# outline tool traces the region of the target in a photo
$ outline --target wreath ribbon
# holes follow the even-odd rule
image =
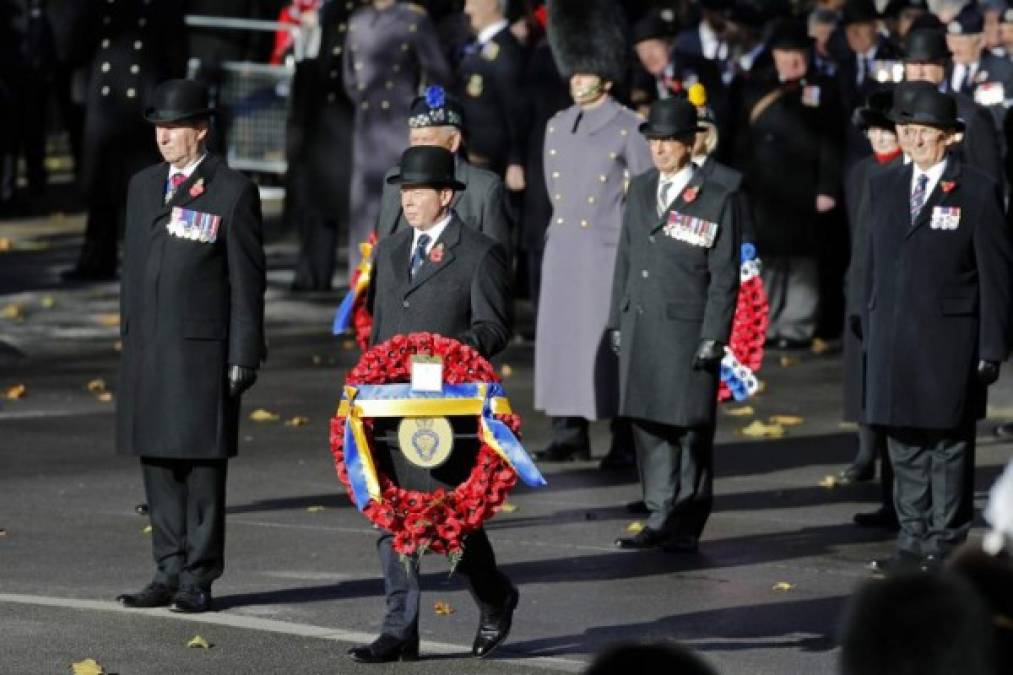
[[[483,442],[490,446],[517,474],[530,487],[539,487],[548,484],[511,430],[494,415],[511,414],[511,408],[501,385],[497,383],[445,384],[440,392],[426,392],[412,391],[410,383],[377,385],[346,386],[336,415],[346,419],[344,443],[345,461],[357,508],[362,511],[371,499],[382,503],[382,493],[363,424],[363,418],[454,416],[480,415],[480,431]]]
[[[356,302],[359,298],[363,297],[369,287],[372,269],[372,256],[373,244],[369,242],[364,242],[359,244],[361,259],[357,267],[358,274],[353,286],[344,297],[337,310],[332,325],[332,334],[339,335],[347,331],[350,327]]]

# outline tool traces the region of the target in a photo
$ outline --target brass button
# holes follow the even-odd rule
[[[403,308],[407,308],[406,309],[410,307],[410,303],[408,300],[404,300],[402,304]]]
[[[560,172],[556,171],[555,171],[551,173],[552,178],[557,179],[560,177]]]
[[[581,228],[585,228],[589,227],[590,223],[586,220],[582,219],[580,222]]]
[[[649,277],[649,272],[647,269],[643,269],[641,273],[643,279],[644,277],[645,279]]]
[[[381,108],[385,110],[389,109],[390,105],[389,101],[385,100],[384,99],[381,103]]]
[[[392,72],[395,73],[399,73],[401,68],[400,64],[394,64],[392,67]]]
[[[385,82],[385,88],[389,90],[393,88],[394,84],[393,81],[389,80]]]
[[[554,199],[558,201],[559,200],[561,199],[562,195],[557,193],[557,194],[554,195]]]
[[[556,149],[550,149],[549,152],[550,155],[553,156],[557,154],[557,153]]]
[[[101,92],[102,96],[108,96],[110,92],[110,87],[108,86],[104,86],[101,88]]]
[[[363,62],[355,62],[354,65],[354,71],[358,71],[362,70],[363,66]]]
[[[340,46],[335,46],[331,52],[335,55],[340,55],[342,52],[342,47]]]
[[[594,196],[589,196],[587,200],[589,204],[594,204],[596,200]]]
[[[136,40],[133,45],[134,49],[137,50],[141,50],[143,46],[143,42],[140,40]]]
[[[103,62],[101,65],[101,71],[105,73],[105,72],[109,72],[111,65],[109,62]]]
[[[620,135],[625,136],[628,134],[628,130],[624,128],[620,130]]]
[[[563,224],[564,220],[562,217],[558,217],[556,220],[556,224]]]
[[[402,51],[408,51],[410,47],[409,43],[405,42],[406,43],[402,43],[401,48]]]
[[[617,157],[617,153],[613,152],[610,152],[609,155],[610,159],[615,160]]]
[[[130,68],[130,72],[135,75],[139,73],[140,72],[140,68],[138,64],[132,64]]]
[[[550,133],[554,133],[554,127],[552,126],[550,126],[547,128],[547,132]]]
[[[133,88],[128,88],[126,91],[126,96],[129,98],[135,98],[136,96],[136,90]]]
[[[599,176],[599,180],[602,184],[603,183],[607,182],[607,176],[603,174]]]
[[[366,88],[366,84],[362,82],[358,83],[357,88],[360,91],[364,91]]]
[[[369,108],[369,102],[367,101],[363,101],[361,105],[361,108],[364,110],[368,110]]]
[[[102,48],[109,48],[110,44],[110,39],[106,38],[102,40],[101,44]]]
[[[336,69],[332,69],[329,74],[330,78],[335,80],[338,76],[338,70]]]
[[[338,31],[341,32],[345,32],[348,28],[347,24],[343,23],[342,23],[338,25]]]
[[[111,22],[111,17],[107,15],[108,16],[103,16],[102,21],[103,25],[109,25]]]
[[[417,32],[417,28],[418,30],[417,24],[411,24],[409,27],[409,32],[413,33]]]

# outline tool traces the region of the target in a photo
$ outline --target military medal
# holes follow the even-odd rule
[[[718,232],[718,224],[704,219],[672,211],[669,216],[667,221],[663,228],[663,233],[667,236],[679,241],[695,246],[706,248],[712,247]]]
[[[1005,101],[1005,94],[1003,82],[984,82],[977,85],[974,90],[973,98],[976,103],[985,107],[989,107],[1003,104]]]
[[[820,87],[815,85],[808,85],[803,87],[802,92],[801,100],[803,104],[808,107],[819,107],[820,103]]]
[[[205,243],[214,243],[217,239],[217,235],[221,221],[221,216],[182,208],[174,207],[171,213],[170,219],[166,226],[167,233],[175,237]]]
[[[960,214],[960,207],[951,207],[935,206],[931,215],[930,228],[936,230],[955,230],[959,228]]]
[[[398,427],[398,444],[405,459],[415,466],[425,469],[435,468],[445,463],[452,453],[454,436],[452,427],[447,417],[407,417],[402,419]]]
[[[469,96],[476,98],[481,96],[483,92],[483,77],[479,74],[472,74],[469,79],[466,87],[466,91]]]
[[[481,48],[481,56],[485,59],[491,61],[495,60],[500,52],[500,48],[498,44],[494,42],[488,42]]]

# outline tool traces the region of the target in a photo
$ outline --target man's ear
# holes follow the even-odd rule
[[[441,207],[448,207],[453,199],[454,194],[454,190],[448,188],[444,188],[440,190],[440,201]]]

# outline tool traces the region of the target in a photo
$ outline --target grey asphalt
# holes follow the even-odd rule
[[[875,507],[876,485],[824,488],[820,480],[844,467],[854,452],[853,430],[839,424],[841,367],[837,355],[770,355],[761,376],[767,389],[751,403],[753,415],[733,416],[736,405],[722,407],[716,455],[715,509],[697,556],[616,551],[611,542],[635,519],[622,506],[639,495],[633,471],[602,473],[593,462],[544,464],[550,487],[536,491],[520,487],[509,498],[517,510],[500,514],[487,526],[502,568],[520,588],[521,598],[510,640],[493,659],[480,662],[466,656],[478,618],[474,603],[440,558],[426,558],[422,617],[423,663],[376,667],[356,666],[342,655],[349,645],[378,631],[382,610],[382,585],[375,552],[375,531],[349,504],[334,474],[326,435],[344,374],[358,353],[327,331],[339,294],[302,297],[287,292],[295,242],[279,231],[270,237],[269,360],[244,406],[247,412],[261,407],[281,415],[276,423],[243,422],[240,456],[230,464],[226,574],[214,587],[218,611],[189,620],[158,610],[126,612],[111,602],[118,593],[143,587],[152,572],[147,521],[133,510],[144,497],[137,463],[113,454],[113,402],[101,402],[86,384],[102,377],[115,394],[115,284],[69,287],[58,283],[57,271],[72,260],[81,229],[80,217],[0,222],[0,236],[15,241],[14,251],[0,253],[0,310],[18,304],[24,319],[0,318],[0,390],[23,383],[29,393],[0,407],[0,551],[0,673],[65,673],[73,662],[91,657],[113,673],[501,673],[578,672],[605,646],[627,640],[682,640],[723,673],[836,673],[836,637],[841,609],[854,589],[869,578],[864,562],[892,551],[891,535],[853,527],[851,514]],[[533,348],[519,340],[498,361],[512,371],[504,383],[512,403],[524,417],[524,443],[533,450],[548,441],[548,420],[531,409]],[[979,426],[978,501],[1013,452],[989,433],[996,420],[1013,419],[1013,377],[1006,373],[995,390],[991,420]],[[803,417],[781,439],[754,441],[738,434],[751,421],[777,414]],[[607,448],[607,426],[592,427],[596,455]],[[208,651],[184,646],[197,633],[214,645]],[[432,610],[438,600],[456,610],[446,617]],[[310,418],[307,426],[284,426],[294,415]],[[519,305],[521,327],[530,327],[529,308]]]

